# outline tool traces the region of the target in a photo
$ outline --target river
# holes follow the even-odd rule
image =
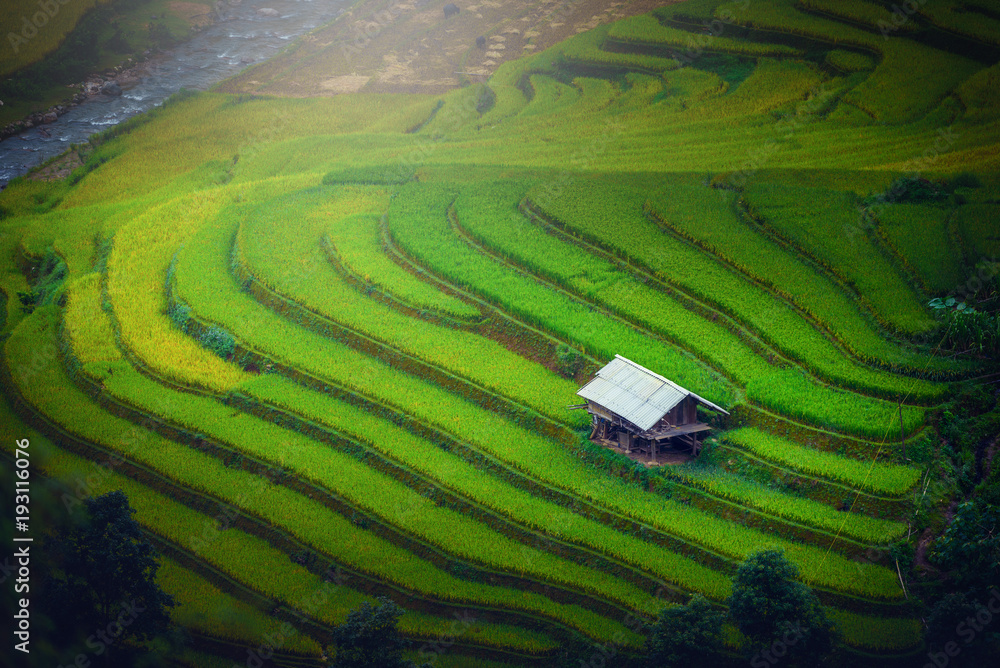
[[[69,110],[54,123],[32,128],[0,142],[0,190],[11,180],[48,159],[65,151],[70,145],[84,143],[89,136],[158,105],[179,89],[203,90],[253,64],[267,59],[301,35],[337,17],[350,0],[245,0],[241,5],[221,7],[214,24],[197,33],[189,40],[150,59],[143,75],[136,84],[123,88],[123,94],[116,97],[97,95]],[[276,9],[277,16],[261,16],[256,11],[262,8]]]

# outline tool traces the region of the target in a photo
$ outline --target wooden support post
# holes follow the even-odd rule
[[[658,441],[653,439],[652,444],[652,453],[651,464],[657,464]]]

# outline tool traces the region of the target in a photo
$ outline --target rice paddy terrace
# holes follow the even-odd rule
[[[16,179],[2,195],[4,448],[26,435],[47,454],[37,471],[70,482],[101,465],[92,493],[122,488],[166,560],[161,579],[198,641],[191,665],[220,665],[288,620],[299,631],[278,653],[284,665],[315,665],[332,628],[363,601],[387,594],[407,610],[399,626],[418,643],[447,641],[438,665],[545,665],[568,650],[585,659],[604,648],[624,664],[643,646],[635,623],[697,592],[722,605],[739,562],[761,547],[780,547],[818,594],[843,635],[845,662],[907,665],[919,659],[923,628],[906,596],[890,546],[908,539],[916,503],[937,475],[933,414],[959,383],[996,370],[937,347],[943,332],[925,303],[961,288],[981,259],[997,257],[1000,15],[989,2],[932,2],[901,24],[881,2],[689,0],[581,33],[537,54],[506,62],[487,80],[440,94],[357,94],[295,99],[215,92],[185,95],[79,149],[86,163],[63,182]],[[659,372],[733,413],[696,463],[649,470],[587,442],[588,416],[568,409],[580,384],[617,352]],[[903,174],[940,182],[943,196],[925,202],[878,198]],[[730,627],[726,646],[737,657],[742,638]],[[455,638],[455,614],[475,618]]]

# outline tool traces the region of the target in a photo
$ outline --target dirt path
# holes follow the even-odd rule
[[[667,4],[670,0],[622,0],[610,3],[593,0],[458,0],[459,13],[446,17],[444,10],[448,0],[361,0],[333,24],[309,34],[288,51],[217,86],[220,91],[299,97],[327,96],[351,92],[441,93],[470,81],[483,81],[503,62],[544,49],[572,35],[624,17],[643,13]]]

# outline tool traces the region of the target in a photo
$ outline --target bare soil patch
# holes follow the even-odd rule
[[[69,152],[45,167],[29,174],[28,178],[35,180],[46,181],[52,181],[64,179],[74,170],[83,164],[75,150]]]
[[[545,49],[577,33],[632,15],[644,13],[672,2],[661,0],[622,0],[610,3],[593,0],[474,0],[458,4],[460,13],[446,18],[443,9],[450,0],[416,0],[396,3],[373,0],[362,0],[337,20],[305,36],[291,49],[218,85],[218,90],[234,93],[254,93],[294,97],[327,96],[350,92],[439,93],[476,81],[485,81],[503,62]],[[484,37],[483,47],[477,46],[477,37]]]

